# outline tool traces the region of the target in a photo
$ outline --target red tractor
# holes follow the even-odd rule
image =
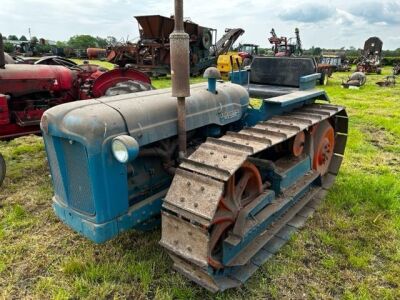
[[[29,134],[40,134],[39,126],[42,115],[48,108],[71,101],[109,96],[152,89],[150,77],[139,71],[128,68],[120,68],[109,71],[104,68],[92,64],[77,65],[70,60],[67,65],[66,60],[60,58],[44,59],[40,60],[38,64],[19,64],[5,56],[2,43],[2,38],[0,33],[0,140],[5,140]],[[6,166],[3,158],[0,152],[0,186],[4,179]],[[64,64],[62,65],[51,65],[53,64]]]

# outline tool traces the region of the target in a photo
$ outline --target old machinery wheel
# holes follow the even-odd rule
[[[210,32],[208,31],[204,31],[202,38],[202,45],[206,50],[210,49],[210,48],[212,45],[212,36]]]
[[[328,83],[328,80],[329,76],[327,70],[324,70],[321,72],[321,76],[319,81],[320,85],[325,85],[325,87]]]
[[[359,86],[363,86],[365,84],[367,79],[365,74],[362,72],[355,72],[350,76],[349,81],[357,81],[359,82]]]
[[[302,131],[298,133],[294,138],[292,146],[292,154],[296,157],[298,157],[303,153],[305,144],[305,140],[306,140],[304,131]]]
[[[252,60],[251,59],[247,57],[247,58],[244,59],[242,65],[244,67],[251,65]]]
[[[127,80],[129,81],[120,82],[116,84],[112,87],[108,88],[106,92],[105,91],[105,96],[113,96],[132,93],[151,90],[154,88],[149,84],[132,80]]]
[[[313,168],[321,174],[323,177],[328,171],[329,166],[332,160],[333,155],[334,151],[335,137],[334,130],[329,121],[325,120],[318,125],[314,134],[314,149],[313,164]]]
[[[237,172],[227,181],[224,194],[221,198],[219,204],[218,209],[214,217],[211,228],[211,233],[209,246],[208,259],[209,264],[216,269],[220,269],[224,267],[221,262],[222,254],[222,242],[229,232],[234,226],[238,215],[240,211],[254,200],[262,191],[262,182],[260,174],[256,166],[248,162],[244,162]]]
[[[6,164],[4,159],[1,153],[0,154],[0,186],[1,186],[5,178],[6,172]]]

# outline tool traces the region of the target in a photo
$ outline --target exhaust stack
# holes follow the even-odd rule
[[[5,61],[4,46],[2,34],[0,34],[0,69],[4,69],[5,67]]]
[[[175,26],[174,30],[170,35],[171,74],[172,80],[172,96],[177,98],[178,133],[179,147],[179,155],[181,158],[186,156],[186,147],[187,143],[186,130],[186,111],[185,98],[190,96],[190,92],[189,79],[190,75],[189,54],[189,35],[184,31],[183,12],[183,0],[175,0],[175,15],[174,13]]]

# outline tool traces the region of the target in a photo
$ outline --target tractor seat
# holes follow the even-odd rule
[[[309,75],[316,73],[317,67],[315,60],[312,58],[294,57],[296,58],[286,57],[255,57],[251,65],[250,77],[249,84],[245,85],[248,90],[251,97],[256,97],[267,98],[285,95],[299,90],[300,86],[300,78]]]

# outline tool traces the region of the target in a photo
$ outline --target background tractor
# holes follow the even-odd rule
[[[136,70],[128,68],[115,69],[110,71],[96,65],[88,64],[78,65],[72,61],[57,57],[45,57],[38,60],[33,64],[16,63],[8,55],[7,64],[0,34],[0,140],[9,139],[30,134],[40,134],[39,126],[41,117],[47,109],[63,103],[79,100],[95,98],[112,95],[151,89],[151,82],[148,76]],[[5,162],[0,152],[0,185],[2,184],[5,174]]]

